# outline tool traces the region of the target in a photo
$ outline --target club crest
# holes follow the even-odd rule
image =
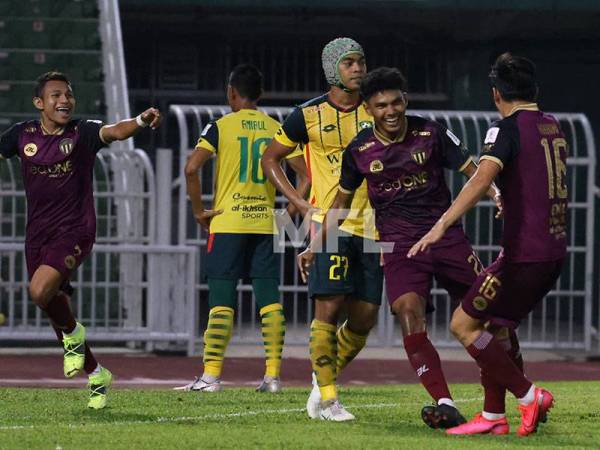
[[[422,166],[423,165],[424,165],[427,160],[427,154],[425,150],[417,150],[411,153],[411,155],[412,159],[418,164]]]
[[[69,138],[64,138],[66,139],[61,140],[59,144],[59,148],[62,153],[66,156],[70,155],[73,150],[74,145],[73,140]]]

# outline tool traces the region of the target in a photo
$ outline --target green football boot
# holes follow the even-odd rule
[[[112,383],[113,377],[112,373],[103,366],[98,374],[89,376],[88,386],[90,389],[90,396],[88,404],[88,407],[92,409],[103,409],[107,403],[107,396],[108,390]]]
[[[63,335],[64,359],[64,374],[66,378],[71,378],[77,375],[84,368],[85,354],[85,338],[86,334],[85,329],[81,324],[77,323],[78,327],[78,332],[71,336]]]

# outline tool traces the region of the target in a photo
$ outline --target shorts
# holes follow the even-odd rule
[[[374,241],[345,233],[341,233],[338,239],[338,252],[323,252],[315,254],[315,260],[310,270],[308,278],[308,292],[310,298],[335,295],[350,295],[355,299],[367,302],[379,306],[381,302],[383,287],[383,273],[380,263],[380,252],[376,251],[378,247]],[[371,252],[364,251],[366,244]]]
[[[280,256],[274,252],[274,242],[272,234],[213,233],[209,235],[206,256],[203,262],[203,278],[225,279],[256,278],[269,278],[280,279]]]
[[[452,300],[459,301],[469,290],[483,267],[464,234],[462,239],[447,245],[439,245],[430,247],[428,251],[419,253],[410,259],[406,255],[410,247],[405,244],[395,243],[393,253],[384,253],[384,270],[388,300],[391,306],[400,296],[413,292],[426,300],[426,311],[431,313],[434,309],[430,293],[434,276],[440,286],[447,290]]]
[[[94,237],[77,233],[65,233],[58,239],[52,240],[43,245],[25,243],[25,252],[27,267],[30,280],[38,268],[42,265],[47,265],[52,267],[60,273],[64,281],[61,289],[70,294],[72,290],[68,282],[72,274],[81,264],[91,252],[94,242]]]
[[[490,321],[497,325],[517,328],[523,318],[527,316],[553,287],[561,273],[564,259],[544,262],[508,262],[502,254],[478,276],[476,281],[461,302],[462,309],[470,316],[485,322]]]

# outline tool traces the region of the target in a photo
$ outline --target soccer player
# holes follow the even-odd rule
[[[112,142],[129,138],[145,127],[157,128],[161,120],[159,110],[150,108],[134,118],[108,125],[96,120],[78,120],[73,118],[76,103],[73,89],[66,75],[59,72],[48,72],[38,77],[32,102],[40,114],[39,119],[17,123],[0,136],[0,157],[8,158],[17,155],[21,161],[22,176],[26,194],[28,212],[25,245],[25,254],[30,281],[29,293],[33,302],[47,314],[60,342],[64,347],[64,375],[68,378],[74,377],[83,369],[89,376],[90,396],[88,406],[94,409],[104,408],[107,402],[107,392],[112,380],[112,372],[98,364],[86,341],[85,327],[76,321],[70,306],[70,296],[73,290],[69,282],[71,275],[90,253],[95,240],[96,224],[92,186],[93,168],[97,152]]]
[[[449,434],[509,433],[509,426],[504,413],[504,398],[505,388],[517,397],[522,421],[517,432],[521,437],[535,432],[540,421],[544,421],[554,401],[551,393],[532,384],[523,373],[522,362],[506,353],[498,337],[483,327],[487,322],[515,328],[550,290],[558,279],[566,253],[566,214],[568,193],[566,183],[567,143],[556,118],[539,111],[536,101],[538,92],[535,65],[529,59],[505,53],[497,58],[490,73],[493,99],[502,119],[491,126],[486,135],[477,172],[465,186],[453,203],[432,228],[408,253],[408,257],[416,257],[443,238],[457,220],[479,201],[496,176],[504,196],[505,217],[502,240],[503,250],[494,263],[482,272],[453,314],[451,330],[493,385],[485,390],[484,410],[463,426],[448,430]]]
[[[191,391],[216,392],[221,390],[220,378],[225,354],[233,329],[234,309],[236,305],[236,288],[238,279],[249,277],[252,281],[253,289],[259,311],[266,358],[266,370],[263,381],[256,391],[263,392],[279,392],[281,359],[285,333],[285,320],[282,306],[279,302],[279,259],[274,250],[273,210],[275,201],[275,189],[262,172],[260,163],[261,155],[280,125],[277,121],[257,110],[257,103],[262,93],[263,76],[254,65],[244,64],[236,67],[229,76],[227,96],[232,112],[206,126],[185,167],[188,193],[191,201],[194,216],[199,224],[209,231],[206,260],[204,264],[209,290],[209,319],[204,337],[203,374],[193,382],[179,389]],[[199,172],[206,162],[213,157],[217,158],[214,202],[213,209],[204,209]],[[300,190],[307,191],[306,167],[300,151],[291,154],[287,161],[302,179]]]
[[[422,384],[436,402],[435,406],[423,407],[422,418],[431,428],[449,428],[465,422],[454,403],[443,373],[438,353],[428,338],[426,327],[426,313],[432,310],[430,293],[433,277],[448,291],[453,300],[459,300],[468,290],[482,267],[459,223],[454,225],[446,237],[427,254],[411,260],[406,257],[407,250],[422,237],[450,204],[450,194],[444,178],[444,168],[458,170],[468,177],[475,172],[476,166],[457,137],[438,123],[415,116],[407,115],[406,81],[400,70],[382,67],[370,72],[361,83],[360,91],[368,112],[374,117],[375,127],[361,131],[344,152],[338,191],[323,229],[323,235],[317,236],[306,251],[298,257],[301,270],[306,271],[318,256],[318,248],[339,219],[334,210],[347,207],[355,196],[355,192],[366,180],[370,202],[375,211],[377,228],[381,241],[393,249],[383,253],[386,290],[390,305],[401,326],[407,356]],[[488,189],[489,195],[499,201],[495,187]]]
[[[351,420],[355,418],[339,403],[336,382],[337,375],[365,346],[369,332],[375,324],[382,294],[383,276],[379,261],[379,252],[369,253],[364,250],[374,243],[375,233],[371,212],[364,185],[359,189],[352,206],[351,214],[341,227],[338,251],[319,254],[315,265],[308,276],[309,297],[315,299],[315,313],[310,332],[310,355],[313,371],[313,388],[307,403],[308,417],[337,421]],[[359,94],[359,85],[366,72],[365,56],[362,47],[351,38],[337,38],[327,44],[322,51],[322,64],[330,91],[296,108],[288,117],[263,156],[263,168],[269,178],[303,216],[317,209],[326,210],[330,206],[337,191],[343,150],[362,128],[372,128],[372,119],[366,111]],[[280,161],[294,150],[298,144],[304,144],[304,155],[312,185],[309,203],[292,187],[280,166]],[[347,320],[338,328],[340,313],[347,300]],[[315,212],[312,216],[315,227],[323,220],[323,215]]]

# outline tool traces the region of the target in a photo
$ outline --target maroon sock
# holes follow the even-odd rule
[[[413,368],[416,372],[422,384],[432,397],[437,401],[441,398],[452,398],[442,370],[441,363],[438,353],[429,340],[426,332],[420,332],[404,337],[404,346],[409,360]]]
[[[63,332],[68,333],[72,332],[76,326],[76,322],[71,310],[68,297],[63,293],[58,293],[54,298],[49,301],[44,310],[56,327]]]
[[[466,348],[469,354],[473,357],[483,373],[487,374],[494,379],[497,384],[505,388],[518,398],[524,397],[529,390],[532,384],[524,375],[521,371],[513,362],[501,344],[489,332],[484,331],[473,343]]]

